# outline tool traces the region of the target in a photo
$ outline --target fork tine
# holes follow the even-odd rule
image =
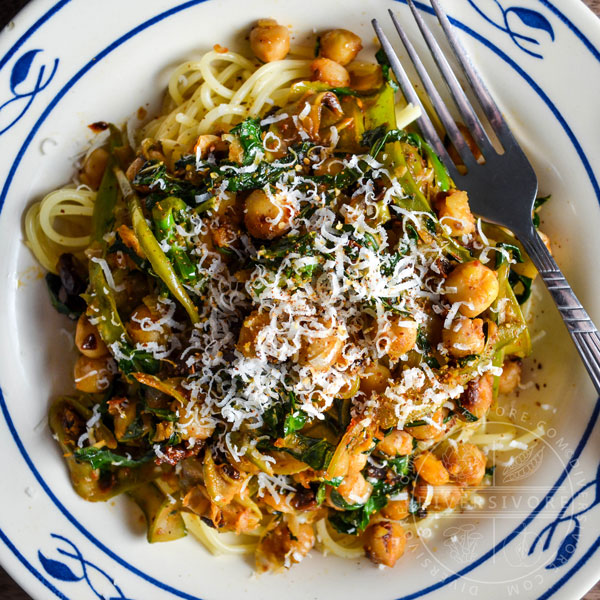
[[[420,30],[449,89],[464,120],[467,127],[484,156],[491,152],[495,152],[485,131],[479,119],[435,38],[425,23],[421,15],[414,4],[413,0],[407,0],[407,2]]]
[[[492,128],[506,150],[508,145],[512,145],[516,143],[513,136],[498,107],[473,64],[469,56],[454,30],[439,0],[431,0],[431,3],[446,37],[468,80],[472,89],[481,105]]]
[[[412,85],[406,73],[394,51],[387,37],[376,19],[372,19],[372,25],[381,44],[381,46],[389,62],[407,101],[421,108],[421,115],[417,120],[425,138],[431,145],[436,153],[447,167],[453,179],[456,179],[459,175],[457,170],[453,162],[447,152],[442,141],[438,135],[433,124],[430,119]]]
[[[444,102],[439,94],[428,73],[410,41],[393,12],[389,10],[390,15],[399,36],[429,96],[433,106],[438,114],[444,126],[449,137],[464,163],[467,167],[472,168],[476,161],[469,147]]]

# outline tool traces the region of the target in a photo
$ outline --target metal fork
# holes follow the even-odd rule
[[[428,74],[424,66],[393,12],[388,11],[406,50],[452,143],[468,171],[463,175],[457,170],[392,47],[376,19],[372,20],[373,27],[407,100],[421,108],[421,116],[417,121],[425,138],[432,146],[449,171],[458,188],[468,192],[470,204],[475,214],[490,222],[510,229],[521,243],[535,265],[553,298],[581,356],[596,389],[600,394],[600,337],[596,327],[582,306],[539,235],[532,221],[533,207],[537,192],[537,177],[528,159],[515,139],[497,106],[459,40],[438,0],[430,1],[452,50],[504,151],[501,155],[495,149],[482,124],[432,33],[425,23],[412,0],[406,1],[442,75],[467,128],[483,155],[485,163],[479,164]]]

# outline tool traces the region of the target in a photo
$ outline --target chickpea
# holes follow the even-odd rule
[[[300,351],[298,361],[300,365],[309,366],[314,371],[324,371],[337,361],[345,344],[345,339],[336,330],[325,337],[317,337],[307,340],[306,337]]]
[[[360,381],[360,390],[367,395],[371,395],[373,393],[382,393],[387,389],[391,375],[390,370],[384,365],[377,361],[375,361],[364,368]]]
[[[426,508],[433,511],[442,510],[449,508],[454,508],[459,504],[462,493],[461,489],[458,485],[450,483],[438,486],[433,486],[424,482],[417,482],[413,491],[414,498],[423,505],[426,501],[430,501]]]
[[[112,357],[108,356],[97,358],[91,358],[83,355],[78,358],[74,368],[74,379],[76,387],[79,391],[86,393],[99,393],[105,391],[109,386],[114,376],[116,369]]]
[[[312,524],[299,522],[290,520],[289,523],[281,522],[272,529],[268,530],[260,540],[256,552],[256,567],[259,572],[264,572],[284,567],[284,558],[288,558],[291,563],[297,563],[308,553],[315,543],[315,537]]]
[[[409,513],[408,510],[409,503],[408,499],[404,500],[393,500],[389,501],[387,505],[381,510],[381,515],[387,519],[394,521],[402,520],[407,517]]]
[[[485,160],[482,154],[468,128],[463,123],[457,123],[457,127],[463,136],[474,157],[478,164],[483,164]],[[451,144],[448,148],[449,154],[455,164],[463,166],[462,159],[454,147]],[[459,167],[459,172],[464,172],[460,169]]]
[[[348,472],[358,472],[362,471],[365,467],[368,461],[368,455],[363,452],[349,456],[349,465]]]
[[[313,526],[309,523],[299,523],[290,521],[288,525],[290,531],[291,537],[288,554],[305,556],[313,547],[315,543],[315,538]]]
[[[161,315],[151,310],[144,304],[140,304],[133,312],[130,320],[126,325],[127,331],[134,343],[143,344],[153,343],[162,344],[171,329],[166,324],[156,325],[156,322],[160,320]]]
[[[395,429],[383,438],[384,439],[378,443],[377,450],[389,456],[402,456],[410,454],[413,449],[413,437],[405,431]]]
[[[350,83],[350,77],[346,69],[338,63],[327,58],[317,58],[311,63],[310,68],[313,74],[313,80],[324,82],[334,87],[347,87]]]
[[[336,29],[328,31],[320,37],[320,54],[324,57],[332,60],[343,66],[353,61],[362,48],[361,38],[352,32],[344,29]]]
[[[443,421],[444,423],[445,414],[444,409],[439,409],[431,415],[432,424],[428,423],[424,425],[417,425],[413,427],[405,427],[405,431],[418,440],[428,440],[435,439],[443,435],[445,431]]]
[[[466,388],[459,400],[461,407],[467,410],[478,419],[484,416],[489,409],[493,401],[493,376],[488,373],[478,379],[469,381]],[[460,420],[466,420],[463,416],[459,415]]]
[[[380,65],[369,63],[354,62],[347,67],[350,77],[350,85],[354,90],[361,91],[366,91],[379,89],[383,84],[383,74]]]
[[[551,242],[549,236],[540,230],[538,230],[538,234],[542,240],[544,244],[550,253],[552,256],[553,254],[551,246]]]
[[[455,189],[453,189],[439,197],[435,202],[435,207],[438,213],[438,217],[443,225],[449,227],[451,231],[450,235],[457,237],[467,234],[472,234],[475,230],[475,219],[469,207],[468,197],[467,192]]]
[[[238,342],[236,347],[246,358],[256,358],[256,339],[260,331],[269,324],[270,320],[269,316],[265,313],[260,313],[256,309],[245,319],[239,334]]]
[[[458,310],[464,316],[472,318],[478,316],[494,302],[499,292],[499,286],[496,273],[478,261],[473,261],[467,263],[459,264],[449,275],[446,280],[446,287],[456,289],[445,294],[447,298],[451,303],[462,302]]]
[[[179,434],[183,440],[191,439],[200,440],[206,440],[214,433],[215,427],[215,422],[209,417],[200,416],[196,409],[188,413],[186,410],[179,411],[182,413],[178,420],[181,427],[179,433]]]
[[[403,555],[406,543],[406,536],[404,530],[400,524],[389,521],[383,521],[369,526],[365,534],[365,552],[368,558],[376,564],[382,564],[389,567],[393,567],[399,558]]]
[[[414,458],[414,466],[417,473],[423,480],[432,485],[442,485],[449,482],[449,474],[448,472],[442,463],[435,455],[428,451],[425,451]]]
[[[86,316],[82,314],[77,323],[75,335],[75,343],[79,351],[84,355],[90,358],[98,358],[106,355],[110,352],[101,338],[98,330],[95,326],[91,324]]]
[[[93,151],[90,154],[84,162],[80,175],[81,182],[87,185],[95,191],[99,188],[106,166],[109,156],[108,152],[103,148],[98,148]]]
[[[347,474],[340,485],[338,486],[337,491],[348,504],[364,504],[370,496],[372,491],[372,486],[359,471],[354,471]]]
[[[450,445],[441,459],[451,477],[460,485],[473,486],[479,485],[485,475],[486,463],[486,458],[478,447],[471,443],[456,443],[456,447]]]
[[[270,62],[283,59],[287,56],[290,46],[290,37],[288,29],[284,26],[280,25],[274,19],[261,19],[252,29],[250,35],[250,45],[253,52],[258,59],[264,62]]]
[[[498,391],[502,394],[507,394],[511,393],[517,388],[520,383],[521,378],[522,364],[520,359],[506,359],[503,364],[503,370],[499,380],[499,386]]]
[[[483,319],[476,319],[462,318],[457,322],[452,323],[449,329],[443,329],[442,334],[442,338],[444,345],[448,350],[451,356],[459,358],[474,354],[481,354],[485,347],[485,335],[483,329]]]
[[[414,348],[417,338],[417,324],[409,320],[407,324],[407,319],[400,316],[394,316],[390,319],[389,326],[387,331],[379,335],[379,340],[388,342],[387,349],[387,354],[392,361],[397,361],[402,356]]]
[[[244,222],[249,233],[254,237],[261,239],[271,240],[282,235],[290,228],[293,215],[291,208],[285,203],[285,198],[281,193],[270,197],[262,190],[255,190],[246,198]]]

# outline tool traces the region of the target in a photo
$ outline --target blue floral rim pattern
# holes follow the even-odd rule
[[[207,0],[190,0],[161,13],[142,23],[109,45],[72,77],[51,101],[33,127],[19,151],[0,194],[0,207],[1,211],[14,175],[27,149],[41,125],[71,87],[98,62],[135,35],[172,15],[202,3]],[[191,600],[201,600],[196,596],[190,595],[153,578],[128,563],[105,546],[88,531],[72,516],[53,493],[34,465],[16,431],[0,389],[0,407],[16,445],[38,482],[64,516],[86,537],[101,550],[122,566],[152,584],[179,597]],[[533,521],[565,479],[583,450],[600,413],[600,399],[596,402],[591,418],[571,459],[545,498],[520,525],[494,548],[459,572],[415,593],[403,597],[398,600],[413,600],[446,585],[480,565],[509,543]],[[600,187],[589,162],[577,139],[563,117],[546,94],[524,70],[501,50],[481,35],[458,21],[452,20],[453,24],[493,52],[525,80],[549,108],[571,141],[586,171],[599,202],[600,198]],[[539,13],[526,9],[512,8],[504,9],[498,1],[494,0],[502,12],[504,23],[494,23],[478,9],[474,0],[467,0],[487,22],[508,34],[516,45],[526,53],[540,59],[539,53],[529,50],[523,43],[537,43],[535,39],[514,34],[508,23],[508,14],[513,13],[527,26],[545,32],[553,41],[554,31],[549,21]],[[0,61],[0,71],[31,35],[72,0],[60,0],[26,31]],[[59,598],[67,598],[26,559],[0,529],[0,538],[31,573]],[[576,572],[581,568],[600,546],[599,536],[577,563],[543,594],[539,598],[549,598]],[[575,25],[547,0],[537,0],[558,17],[579,39],[600,63],[600,53]],[[20,67],[11,79],[11,88],[13,92],[31,66],[34,56],[30,51],[16,60]],[[69,581],[67,573],[40,553],[38,559],[48,574],[59,580]],[[58,59],[47,79],[43,79],[43,70],[38,75],[38,88],[47,86],[56,71]],[[417,1],[418,9],[432,14],[432,8]],[[82,559],[82,561],[111,579],[104,571]],[[61,536],[52,535],[75,548],[73,543]],[[28,102],[20,117],[30,108],[32,102]],[[125,598],[117,587],[120,598]],[[396,0],[403,3],[407,0]]]

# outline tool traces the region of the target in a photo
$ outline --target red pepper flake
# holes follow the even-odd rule
[[[214,51],[221,54],[227,53],[230,50],[226,47],[224,47],[219,44],[215,44],[213,47]]]

